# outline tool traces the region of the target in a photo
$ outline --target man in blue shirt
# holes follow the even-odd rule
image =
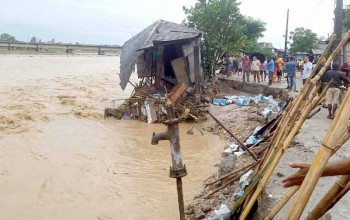
[[[268,64],[268,69],[267,67],[268,71],[269,81],[268,85],[272,85],[273,76],[275,64],[273,58],[271,57]]]
[[[295,92],[297,92],[296,87],[296,64],[293,57],[292,56],[286,64],[286,69],[288,80],[288,88],[289,90],[294,89]]]

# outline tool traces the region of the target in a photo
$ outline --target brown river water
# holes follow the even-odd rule
[[[119,121],[112,119],[103,120],[103,110],[115,99],[128,97],[132,88],[128,87],[123,93],[118,85],[119,58],[115,56],[56,56],[0,55],[0,210],[0,219],[97,219],[101,220],[118,219],[178,219],[177,198],[175,180],[168,177],[171,161],[168,141],[155,146],[150,145],[152,133],[166,130],[166,126],[143,123],[136,121]],[[187,135],[185,131],[192,126],[183,122],[180,127],[183,158],[187,168],[189,175],[183,178],[185,200],[189,200],[201,191],[203,181],[217,170],[213,165],[220,161],[220,155],[225,144],[216,136],[205,132],[203,137],[196,130],[193,135]]]

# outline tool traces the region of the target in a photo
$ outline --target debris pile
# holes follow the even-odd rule
[[[163,123],[167,118],[167,111],[165,107],[165,103],[169,101],[174,104],[174,112],[176,117],[183,120],[202,121],[206,121],[205,110],[209,105],[209,100],[203,97],[198,101],[192,87],[187,87],[184,83],[180,83],[172,88],[169,92],[166,89],[158,90],[155,87],[140,83],[140,85],[136,86],[130,98],[126,100],[123,104],[114,109],[107,108],[104,116],[113,116],[118,119],[125,119],[123,120],[134,119],[144,121],[151,123]]]

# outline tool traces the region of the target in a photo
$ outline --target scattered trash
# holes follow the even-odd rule
[[[253,135],[249,137],[244,144],[247,145],[253,145],[257,143],[258,143],[258,141],[254,135]]]
[[[219,209],[220,210],[214,210],[213,214],[214,214],[212,218],[210,219],[215,220],[229,220],[231,215],[231,212],[229,208],[224,204],[222,204]]]
[[[285,177],[285,175],[279,172],[277,172],[277,177],[281,178],[284,177]]]
[[[223,106],[227,105],[226,104],[226,99],[221,99],[220,101],[220,105]]]
[[[200,128],[199,129],[198,125],[194,124],[196,125],[194,125],[187,131],[187,135],[188,134],[192,135],[193,133],[193,129],[195,126],[202,135],[203,136],[204,135]]]
[[[249,185],[249,178],[250,176],[253,172],[253,170],[250,170],[242,176],[239,181],[239,185],[242,190],[244,190],[245,186]]]
[[[122,118],[120,119],[125,120],[130,120],[130,116],[126,114],[123,114]]]
[[[213,104],[215,105],[219,105],[220,103],[220,99],[213,98]]]
[[[237,157],[239,157],[245,153],[242,151],[238,152],[234,152],[234,155]]]
[[[235,201],[236,201],[243,197],[244,193],[243,189],[242,191],[239,192],[234,194],[234,197]]]
[[[249,104],[251,100],[251,98],[243,96],[240,96],[236,102],[236,105],[241,106],[245,106],[249,105]]]
[[[227,147],[224,151],[224,153],[231,154],[237,151],[238,151],[239,147],[239,145],[233,143]]]

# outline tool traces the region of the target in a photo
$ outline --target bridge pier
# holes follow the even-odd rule
[[[66,46],[66,53],[68,54],[72,54],[73,53],[73,49],[71,48],[68,47],[70,46]]]
[[[104,55],[104,51],[100,48],[102,47],[98,47],[98,55]]]

